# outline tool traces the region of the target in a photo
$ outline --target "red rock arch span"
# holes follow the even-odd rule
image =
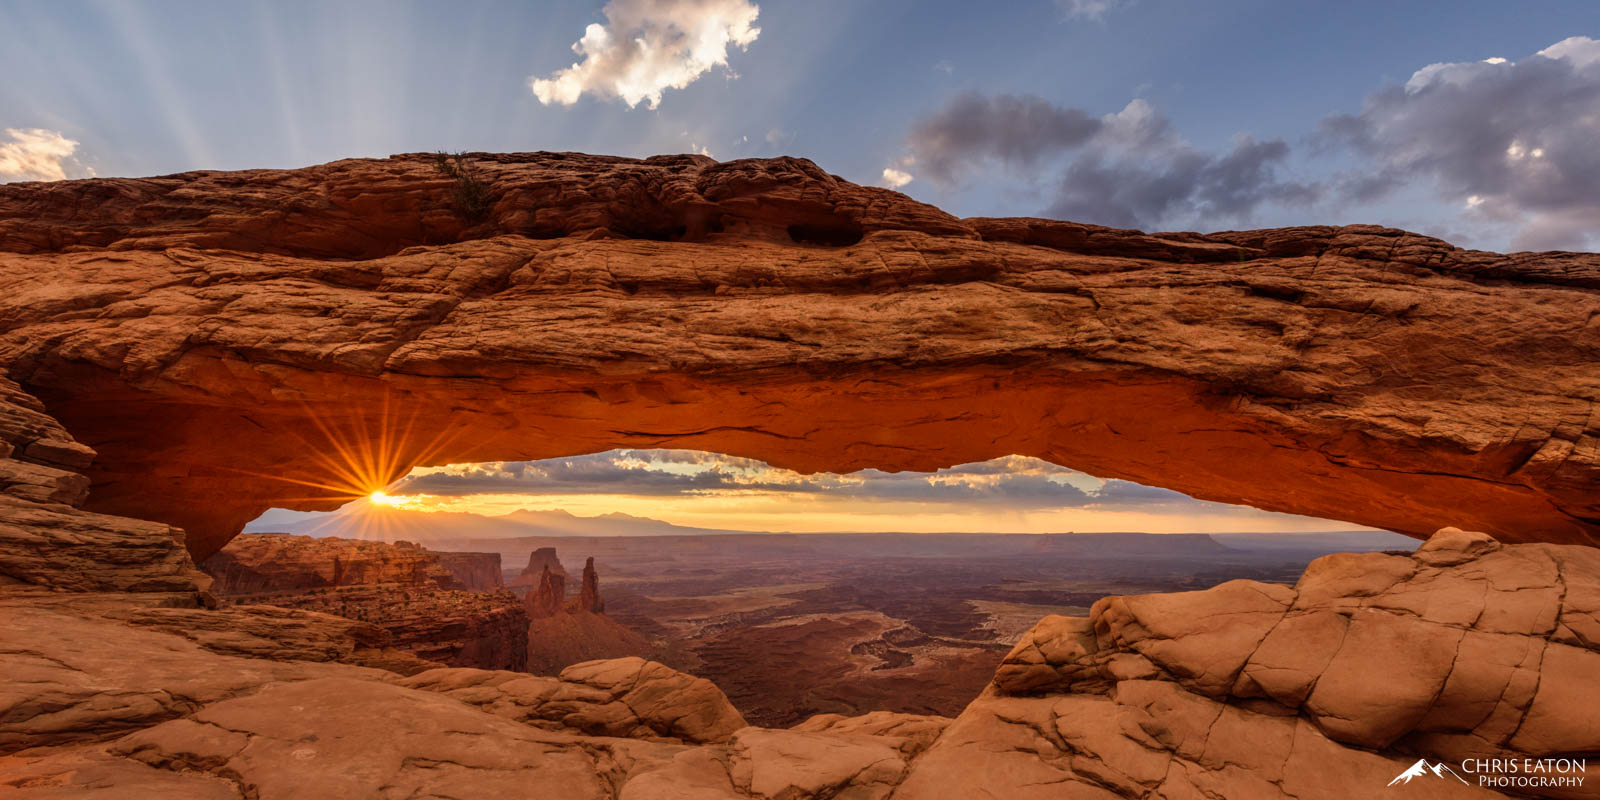
[[[328,508],[342,501],[327,455],[341,448],[371,454],[370,480],[394,478],[416,464],[549,457],[625,446],[694,448],[748,456],[798,470],[927,469],[1014,453],[1218,500],[1426,534],[1447,524],[1491,532],[1508,541],[1596,542],[1600,512],[1600,255],[1563,253],[1494,255],[1387,228],[1325,227],[1209,234],[1148,234],[1032,219],[957,219],[893,192],[855,186],[795,158],[718,163],[694,156],[634,160],[563,154],[477,155],[493,204],[480,219],[451,206],[451,183],[423,156],[347,161],[306,169],[0,186],[0,365],[97,453],[88,508],[183,526],[196,557],[212,553],[266,507]]]

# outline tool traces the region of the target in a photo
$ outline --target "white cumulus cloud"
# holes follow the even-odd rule
[[[62,180],[67,177],[63,163],[72,157],[79,143],[67,138],[59,132],[39,128],[25,129],[8,128],[4,130],[5,136],[11,140],[0,144],[0,179],[15,180]]]
[[[882,170],[882,183],[886,188],[897,189],[911,182],[915,177],[908,172],[891,167],[887,167]]]
[[[586,92],[601,98],[617,98],[633,107],[643,102],[653,109],[659,106],[663,90],[684,88],[715,67],[726,66],[729,46],[748,47],[761,34],[756,24],[759,8],[748,0],[612,0],[603,8],[606,24],[592,23],[572,49],[581,60],[544,78],[530,78],[530,87],[541,104],[572,105]]]

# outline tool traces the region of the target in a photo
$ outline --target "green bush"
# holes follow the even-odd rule
[[[440,151],[436,156],[436,165],[440,171],[455,181],[453,201],[458,211],[470,219],[479,220],[486,216],[489,209],[490,185],[476,165],[468,159],[465,153],[448,154]]]

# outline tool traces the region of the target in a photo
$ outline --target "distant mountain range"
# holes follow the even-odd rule
[[[658,537],[663,536],[756,535],[760,532],[697,528],[617,512],[589,517],[574,515],[563,510],[519,510],[503,515],[484,515],[466,512],[422,512],[354,504],[336,512],[305,517],[290,521],[258,521],[246,526],[245,532],[279,532],[309,535],[435,542],[538,537]],[[1262,549],[1352,551],[1415,548],[1417,540],[1397,534],[1373,531],[1336,531],[1304,533],[1237,533],[1209,534],[1210,538],[1225,548],[1257,551]],[[1160,534],[1164,536],[1198,536],[1189,534]],[[1095,534],[1107,538],[1113,534]]]
[[[363,532],[383,532],[383,538],[416,540],[512,538],[534,537],[586,537],[704,535],[744,533],[748,532],[679,526],[660,520],[617,512],[591,517],[577,516],[563,510],[519,510],[503,515],[484,515],[467,512],[422,512],[353,504],[336,512],[289,521],[254,522],[246,526],[245,533],[276,532],[359,538]]]

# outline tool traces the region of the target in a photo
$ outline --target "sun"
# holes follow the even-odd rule
[[[402,507],[416,503],[416,497],[398,495],[390,495],[381,490],[374,490],[367,496],[368,501],[375,505],[390,507]]]

